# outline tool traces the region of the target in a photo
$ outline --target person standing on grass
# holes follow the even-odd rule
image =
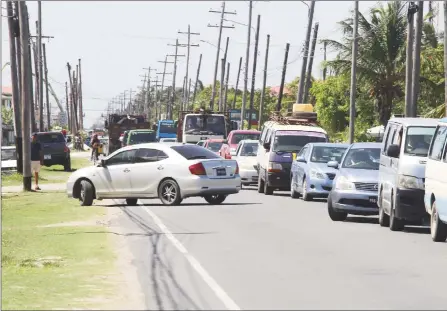
[[[38,182],[40,169],[43,164],[43,152],[41,146],[41,145],[37,140],[37,134],[33,133],[32,137],[31,148],[31,169],[34,175],[35,181],[35,190],[41,190],[39,187]]]

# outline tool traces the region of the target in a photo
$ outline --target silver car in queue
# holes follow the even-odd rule
[[[332,187],[332,182],[337,173],[337,169],[327,166],[328,161],[340,161],[346,150],[350,144],[330,143],[307,143],[300,151],[292,164],[291,171],[291,179],[290,194],[292,198],[298,198],[300,194],[304,201],[309,201],[315,198],[327,198]]]
[[[330,218],[334,221],[344,221],[349,214],[366,216],[377,215],[379,210],[377,205],[380,158],[381,143],[354,143],[347,150],[340,163],[333,161],[329,162],[327,165],[338,170],[337,175],[333,183],[333,187],[329,195],[327,202],[328,213]]]

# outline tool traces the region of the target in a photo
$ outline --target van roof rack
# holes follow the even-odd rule
[[[279,111],[274,111],[270,114],[269,121],[276,122],[281,125],[293,125],[314,126],[318,126],[317,119],[317,113],[311,112],[296,112],[294,113],[290,112],[283,114]]]

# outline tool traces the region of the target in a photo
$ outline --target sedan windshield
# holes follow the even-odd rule
[[[341,161],[341,159],[347,148],[345,147],[335,147],[317,146],[313,148],[313,149],[311,157],[311,162],[320,163],[326,163],[330,161],[337,161],[339,164]]]
[[[245,143],[241,149],[240,154],[240,156],[255,156],[257,155],[258,145],[257,143]]]
[[[437,127],[409,127],[407,131],[405,142],[405,148],[404,153],[410,155],[425,157],[427,156],[431,140]]]
[[[342,167],[345,168],[356,169],[375,170],[379,170],[380,162],[380,148],[360,148],[358,149],[350,149],[347,154],[343,162]]]
[[[5,149],[1,150],[1,160],[4,161],[13,160],[17,160],[16,150],[14,149]]]
[[[223,144],[222,142],[210,142],[209,144],[208,142],[207,149],[208,149],[214,152],[218,152],[221,148]]]

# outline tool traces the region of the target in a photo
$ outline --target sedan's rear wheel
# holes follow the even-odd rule
[[[218,205],[224,202],[227,196],[226,195],[222,195],[216,194],[218,195],[209,195],[204,197],[204,198],[209,204],[214,205]]]
[[[178,185],[175,181],[171,179],[167,179],[161,183],[158,190],[159,198],[164,205],[172,206],[177,205],[179,205],[182,200],[180,192],[180,189]]]
[[[435,242],[445,242],[447,239],[447,224],[443,223],[439,218],[439,215],[436,206],[436,202],[434,202],[432,206],[431,225],[430,227],[431,231],[432,240]]]

